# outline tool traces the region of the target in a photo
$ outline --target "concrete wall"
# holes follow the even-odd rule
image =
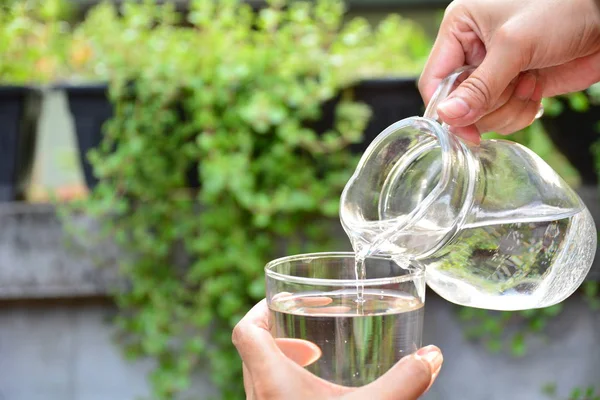
[[[37,302],[13,302],[0,304],[0,400],[133,400],[149,393],[146,375],[152,368],[152,361],[132,362],[125,360],[111,339],[112,329],[108,321],[115,311],[112,305],[104,300]],[[555,382],[564,400],[574,386],[600,385],[600,314],[591,312],[578,298],[569,300],[562,315],[551,321],[544,337],[535,337],[530,340],[528,355],[518,359],[506,354],[491,355],[482,345],[466,341],[454,307],[436,296],[430,295],[427,301],[424,343],[435,343],[443,349],[446,363],[438,380],[424,400],[548,400],[541,390],[544,385]],[[214,390],[206,374],[199,374],[194,380],[194,388],[189,392],[193,399],[207,399]]]
[[[149,393],[146,374],[152,367],[152,362],[131,363],[123,359],[118,348],[111,341],[111,328],[106,321],[114,311],[105,302],[79,300],[75,302],[25,302],[3,303],[0,307],[0,400],[132,400]]]
[[[133,400],[149,393],[146,375],[152,367],[152,361],[132,362],[125,360],[111,339],[112,329],[108,321],[115,311],[109,302],[88,299],[68,302],[5,302],[0,305],[0,400]],[[591,313],[579,298],[568,301],[564,313],[552,321],[543,337],[535,337],[530,340],[528,356],[518,359],[506,354],[491,355],[482,345],[466,341],[454,307],[436,296],[430,295],[427,301],[424,343],[435,343],[443,349],[446,362],[439,378],[424,400],[542,400],[549,399],[541,392],[544,385],[555,382],[564,400],[573,387],[600,384],[600,319],[598,313]],[[194,388],[189,392],[193,399],[206,399],[214,390],[205,373],[194,378]]]
[[[552,319],[542,335],[530,337],[526,342],[528,350],[524,357],[516,358],[506,352],[492,354],[481,344],[469,342],[464,338],[462,322],[457,318],[455,307],[436,296],[429,296],[426,302],[424,333],[424,344],[437,344],[444,353],[445,361],[442,371],[436,383],[424,398],[426,400],[550,400],[541,389],[548,384],[556,384],[559,400],[566,400],[573,389],[578,386],[585,388],[594,384],[600,393],[600,312],[591,310],[584,302],[582,298],[576,295],[566,301],[564,310],[560,315]]]
[[[106,299],[88,299],[75,300],[0,302],[0,400],[132,400],[151,395],[147,375],[153,367],[152,360],[129,361],[124,358],[119,348],[113,342],[113,329],[109,322],[117,309]],[[207,373],[201,372],[195,378],[191,393],[194,399],[206,399],[215,392],[209,381]]]

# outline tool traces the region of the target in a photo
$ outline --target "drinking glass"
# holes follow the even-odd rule
[[[271,332],[274,338],[289,338],[306,340],[318,345],[322,355],[306,369],[327,381],[346,386],[364,386],[381,376],[403,357],[416,351],[421,345],[425,295],[424,267],[419,263],[386,256],[377,256],[366,259],[366,279],[356,279],[354,253],[339,252],[306,254],[286,257],[272,261],[265,267],[267,300],[270,311]]]

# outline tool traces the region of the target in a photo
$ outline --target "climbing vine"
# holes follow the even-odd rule
[[[423,34],[411,23],[393,15],[374,28],[360,18],[343,23],[344,11],[341,1],[294,2],[272,1],[258,13],[239,1],[197,1],[192,2],[186,26],[171,5],[125,3],[120,12],[108,3],[95,8],[73,34],[69,71],[79,79],[108,79],[115,116],[106,124],[103,144],[89,155],[100,182],[82,208],[102,222],[102,231],[119,245],[124,254],[118,265],[128,286],[114,295],[121,312],[116,321],[120,342],[131,356],[152,356],[158,363],[151,377],[156,398],[169,399],[189,389],[192,372],[208,361],[212,377],[224,399],[243,399],[240,360],[231,343],[231,329],[250,307],[264,296],[264,264],[275,256],[300,252],[337,249],[330,221],[337,217],[340,193],[358,159],[347,147],[360,140],[371,112],[365,105],[354,102],[345,90],[360,78],[382,74],[415,73],[420,69],[429,49]],[[333,125],[321,131],[310,128],[320,117],[322,104],[341,93]]]

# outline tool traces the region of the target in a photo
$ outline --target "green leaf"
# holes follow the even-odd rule
[[[487,343],[488,350],[493,353],[499,353],[502,349],[502,341],[498,339],[490,339]]]
[[[526,347],[524,335],[520,333],[517,333],[513,338],[511,344],[511,351],[514,357],[522,357],[525,353],[526,351]]]
[[[265,296],[265,280],[263,276],[252,281],[248,288],[248,293],[254,300],[258,300],[264,298]]]
[[[578,112],[584,112],[588,110],[590,105],[589,101],[587,97],[584,92],[575,92],[566,96],[569,102],[570,107],[574,110]]]
[[[548,316],[553,317],[557,316],[563,309],[563,305],[564,304],[560,303],[543,309],[542,310],[543,313]]]
[[[554,397],[556,394],[557,389],[556,387],[556,383],[552,382],[548,383],[546,383],[542,388],[542,393],[549,397]]]
[[[186,352],[197,354],[204,352],[206,348],[206,344],[204,339],[200,337],[196,337],[189,339],[186,343]]]
[[[543,330],[546,325],[546,321],[544,319],[540,318],[535,318],[530,320],[529,325],[530,329],[535,332],[539,332]]]
[[[544,107],[544,115],[553,117],[558,115],[563,111],[563,107],[562,103],[558,100],[554,98],[544,98],[542,102],[542,103]]]

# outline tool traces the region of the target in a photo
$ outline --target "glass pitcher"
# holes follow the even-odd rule
[[[431,101],[424,117],[411,117],[395,123],[382,132],[367,149],[342,194],[340,215],[343,227],[350,238],[356,253],[361,255],[386,254],[396,257],[418,259],[426,264],[427,284],[442,297],[451,302],[466,306],[498,310],[518,310],[551,306],[570,296],[582,283],[592,264],[596,249],[597,234],[593,219],[582,200],[550,166],[528,148],[507,140],[483,140],[479,146],[468,145],[437,121],[437,106],[473,69],[463,68],[444,80]]]

